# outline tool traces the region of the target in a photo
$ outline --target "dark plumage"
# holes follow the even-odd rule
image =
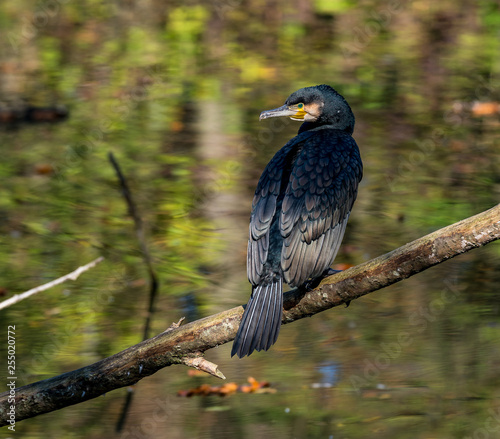
[[[266,167],[259,181],[252,204],[247,259],[247,274],[252,286],[252,294],[246,308],[234,342],[231,355],[237,354],[240,358],[255,351],[266,350],[276,342],[281,324],[283,302],[282,285],[284,281],[293,288],[302,285],[309,279],[321,276],[332,264],[339,249],[362,175],[362,163],[357,145],[352,136],[355,119],[350,107],[343,97],[327,84],[301,89],[293,93],[282,107],[261,113],[260,119],[271,117],[286,116],[303,121],[298,134],[279,150]]]

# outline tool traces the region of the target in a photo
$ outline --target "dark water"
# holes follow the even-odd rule
[[[247,225],[253,189],[266,162],[299,128],[292,120],[257,121],[260,111],[279,106],[294,89],[326,82],[340,91],[350,103],[357,118],[355,137],[362,152],[366,172],[337,263],[359,264],[437,229],[494,206],[500,199],[499,47],[500,13],[498,2],[333,2],[235,1],[168,3],[153,0],[139,3],[61,2],[20,2],[0,5],[0,112],[3,123],[0,129],[0,289],[3,299],[64,275],[103,254],[107,260],[73,282],[69,281],[0,312],[2,331],[15,324],[19,385],[54,376],[103,358],[141,341],[148,300],[148,277],[134,229],[107,155],[111,150],[121,165],[143,219],[149,251],[161,284],[151,335],[159,333],[183,315],[190,321],[246,302],[250,291],[245,272]],[[230,359],[230,344],[206,352],[231,382],[246,384],[248,377],[271,382],[274,393],[182,398],[176,392],[204,384],[221,385],[215,378],[188,376],[186,367],[170,367],[138,383],[123,433],[113,433],[128,389],[117,390],[94,400],[16,424],[16,432],[0,431],[0,437],[52,438],[269,438],[500,438],[500,246],[494,242],[350,304],[283,327],[278,343],[270,351],[242,360]],[[46,109],[42,116],[26,112],[28,107]]]

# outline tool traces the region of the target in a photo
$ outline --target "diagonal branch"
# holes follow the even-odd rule
[[[0,310],[6,308],[27,298],[33,295],[51,288],[60,284],[68,280],[72,280],[74,281],[84,272],[95,266],[104,260],[104,257],[100,257],[83,266],[81,266],[72,272],[52,281],[34,288],[22,293],[17,294],[6,300],[0,303]]]
[[[158,278],[153,267],[152,260],[146,241],[143,222],[132,196],[132,193],[118,162],[112,152],[108,152],[108,158],[114,169],[118,177],[123,196],[127,204],[129,215],[133,218],[136,235],[141,249],[143,259],[149,274],[150,284],[150,289],[148,311],[143,334],[143,340],[147,339],[149,335],[152,317],[154,313],[154,307],[158,290],[159,283]]]
[[[131,385],[165,367],[174,364],[201,365],[199,358],[206,350],[230,341],[234,338],[244,308],[240,306],[167,331],[89,366],[16,389],[15,394],[16,421],[32,417],[91,399],[115,389]],[[283,322],[287,323],[312,315],[362,296],[402,280],[453,257],[500,239],[500,204],[491,209],[422,237],[391,252],[347,270],[324,279],[316,289],[305,293],[295,290],[285,294],[285,307]],[[6,425],[9,407],[12,403],[8,402],[9,392],[0,395],[0,425]]]

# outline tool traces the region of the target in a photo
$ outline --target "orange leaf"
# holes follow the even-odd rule
[[[471,110],[473,115],[478,116],[485,116],[495,114],[500,112],[500,104],[497,102],[474,102]]]

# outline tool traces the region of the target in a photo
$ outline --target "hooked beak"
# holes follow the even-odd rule
[[[261,120],[273,117],[280,117],[287,116],[294,120],[304,120],[304,117],[307,113],[302,109],[298,109],[297,105],[292,106],[282,105],[284,106],[274,109],[261,112],[259,120]]]

